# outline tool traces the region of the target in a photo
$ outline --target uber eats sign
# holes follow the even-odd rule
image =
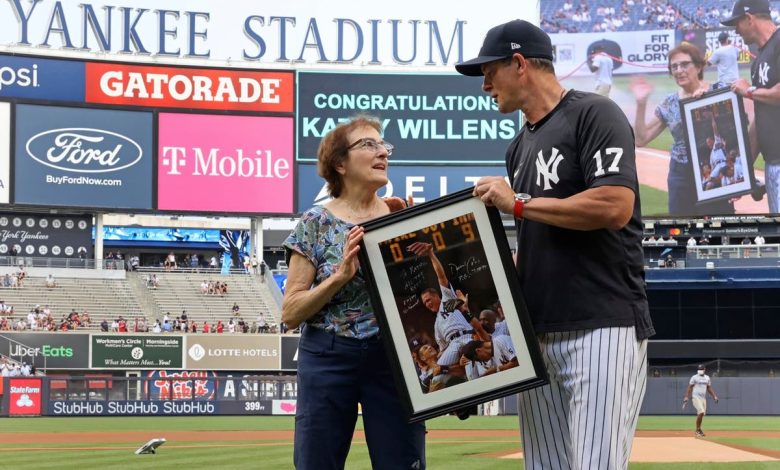
[[[89,335],[75,333],[71,334],[55,333],[18,333],[6,332],[0,334],[0,354],[5,355],[14,360],[31,364],[39,369],[89,369]]]

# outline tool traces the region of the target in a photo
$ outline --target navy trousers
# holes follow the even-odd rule
[[[338,336],[308,325],[303,330],[299,345],[298,360],[298,392],[295,428],[294,463],[297,470],[310,470],[344,469],[357,418],[358,403],[362,404],[362,410],[366,439],[373,469],[425,469],[425,426],[421,423],[409,424],[397,394],[390,367],[380,339],[374,338],[363,340]]]

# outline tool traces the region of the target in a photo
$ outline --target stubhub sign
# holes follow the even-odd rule
[[[502,167],[474,166],[394,166],[391,162],[388,172],[390,183],[378,192],[382,196],[394,196],[404,198],[413,197],[415,203],[422,203],[471,186],[482,176],[505,176],[506,170]],[[317,175],[317,168],[315,164],[306,164],[298,163],[298,204],[297,211],[302,212],[315,205],[321,205],[327,203],[330,199],[327,192],[325,181]]]
[[[84,101],[85,91],[85,67],[83,62],[27,57],[23,57],[0,54],[0,96],[5,97],[71,101],[79,102]]]

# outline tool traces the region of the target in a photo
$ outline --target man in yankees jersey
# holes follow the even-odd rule
[[[459,300],[446,275],[446,271],[435,254],[431,243],[415,242],[406,249],[418,256],[428,256],[438,281],[439,289],[429,288],[422,291],[420,295],[421,302],[429,310],[436,313],[436,319],[434,325],[435,339],[439,347],[438,365],[447,366],[445,373],[463,375],[463,367],[459,363],[459,348],[471,340],[471,335],[475,333],[488,337],[479,321],[471,316],[468,312],[468,305]]]
[[[517,267],[521,285],[551,383],[518,395],[525,468],[544,469],[611,469],[627,467],[639,410],[645,392],[647,365],[647,338],[653,334],[644,284],[641,219],[633,133],[624,113],[614,102],[596,94],[564,89],[556,78],[550,37],[533,24],[518,19],[490,29],[477,58],[455,66],[462,75],[484,76],[482,89],[492,96],[502,114],[522,110],[527,120],[505,154],[511,187],[502,176],[480,178],[475,187],[475,196],[516,218],[518,246]]]
[[[481,371],[480,376],[488,375],[518,366],[518,360],[509,336],[502,335],[495,336],[488,342],[477,340],[471,341],[461,348],[461,352],[463,356],[473,362],[481,363],[484,367]]]
[[[769,0],[738,0],[733,9],[732,16],[722,22],[723,25],[735,27],[737,32],[747,44],[754,44],[758,46],[758,55],[751,65],[751,84],[741,78],[732,83],[731,89],[746,98],[753,100],[754,104],[755,119],[751,119],[748,131],[753,162],[760,151],[765,162],[766,191],[769,203],[769,213],[780,213],[780,135],[777,131],[777,124],[780,120],[780,34],[770,15]]]

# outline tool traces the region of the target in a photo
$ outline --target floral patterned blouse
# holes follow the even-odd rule
[[[294,251],[308,259],[316,268],[316,273],[312,288],[325,281],[337,270],[342,258],[343,250],[349,231],[354,225],[335,217],[326,207],[316,206],[304,212],[295,228],[283,244],[288,262]],[[379,330],[362,273],[358,271],[354,278],[346,285],[316,314],[306,321],[307,325],[333,332],[337,335],[364,339],[377,335]]]
[[[682,164],[687,164],[689,161],[689,154],[685,138],[685,129],[682,122],[679,93],[675,92],[670,94],[656,107],[655,114],[670,130],[674,141],[670,151],[670,156],[672,160]],[[715,89],[712,85],[708,91]]]
[[[678,93],[674,92],[666,97],[657,107],[654,114],[670,129],[674,141],[670,151],[670,156],[672,160],[682,164],[687,164],[689,160],[687,147],[685,139],[685,130],[683,126],[680,108],[680,101]]]

